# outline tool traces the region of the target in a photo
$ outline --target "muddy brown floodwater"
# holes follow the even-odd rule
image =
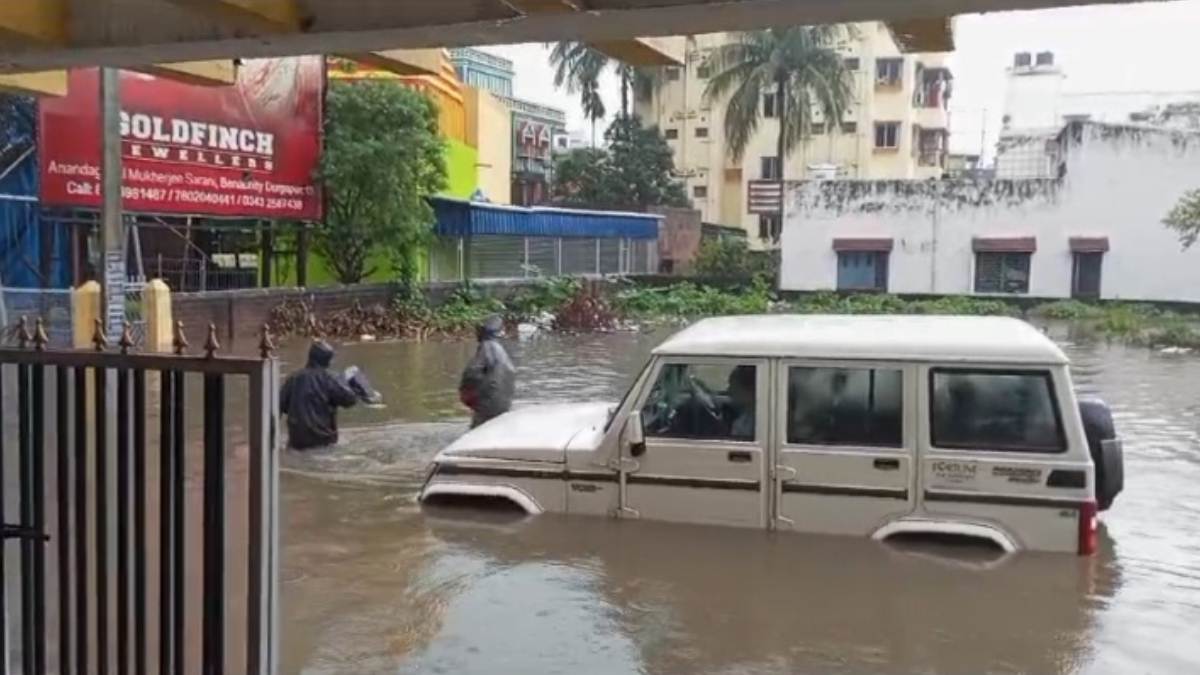
[[[363,366],[388,402],[383,410],[355,410],[344,418],[344,443],[333,456],[288,457],[285,481],[283,673],[292,674],[618,675],[824,673],[910,675],[994,674],[1182,675],[1200,672],[1200,358],[1157,354],[1117,347],[1068,345],[1078,387],[1106,399],[1127,442],[1127,490],[1104,519],[1101,554],[1092,559],[1026,554],[990,570],[859,540],[548,516],[519,522],[428,519],[412,503],[424,467],[437,450],[466,428],[454,387],[472,344],[357,344],[343,348],[338,362]],[[553,337],[510,345],[519,369],[519,402],[618,399],[658,339],[653,336],[615,335],[578,338]]]

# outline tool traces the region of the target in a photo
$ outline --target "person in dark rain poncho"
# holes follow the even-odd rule
[[[499,340],[503,330],[502,320],[497,316],[490,316],[477,326],[477,336],[479,343],[475,354],[464,370],[460,383],[460,401],[473,411],[471,429],[476,427],[508,411],[512,403],[515,386],[515,369],[507,352]]]
[[[280,395],[280,412],[287,416],[288,439],[289,448],[303,450],[334,445],[338,442],[337,409],[353,407],[358,400],[358,396],[342,376],[329,368],[334,355],[333,347],[323,341],[316,340],[310,348],[306,366],[288,376],[282,387]]]

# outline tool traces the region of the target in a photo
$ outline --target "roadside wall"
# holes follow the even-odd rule
[[[272,309],[290,300],[303,299],[309,302],[318,317],[352,308],[357,301],[364,307],[389,303],[396,294],[396,287],[389,283],[346,286],[327,286],[308,288],[280,288],[178,293],[172,295],[173,320],[183,322],[189,335],[200,335],[210,323],[216,326],[220,340],[231,347],[257,344],[258,336]],[[504,299],[539,282],[532,280],[519,280],[472,284],[483,295]],[[457,282],[436,282],[425,285],[425,294],[430,304],[436,306],[446,301],[461,285]],[[600,280],[593,283],[601,285],[606,282]]]

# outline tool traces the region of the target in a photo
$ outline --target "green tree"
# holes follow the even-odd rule
[[[606,134],[607,147],[574,150],[561,157],[555,165],[552,193],[555,203],[566,206],[640,211],[651,206],[688,206],[688,201],[683,184],[673,177],[674,168],[672,151],[657,127],[644,127],[637,117],[619,116],[609,127]]]
[[[724,123],[728,152],[733,159],[740,159],[757,130],[763,115],[762,100],[764,91],[775,94],[775,114],[780,121],[776,146],[781,168],[787,156],[811,133],[813,110],[819,110],[825,119],[836,123],[853,101],[853,75],[836,49],[836,41],[852,35],[853,27],[838,25],[800,26],[736,34],[732,42],[718,46],[710,55],[707,62],[712,73],[704,95],[711,101],[726,101]]]
[[[1176,232],[1184,249],[1188,249],[1195,244],[1200,235],[1200,188],[1186,193],[1167,215],[1164,222],[1168,227]]]
[[[417,277],[416,256],[427,236],[434,216],[424,197],[442,191],[447,181],[443,139],[439,136],[436,104],[425,94],[393,82],[382,81],[330,82],[327,98],[324,147],[318,171],[325,190],[326,206],[324,220],[313,229],[313,248],[326,259],[341,283],[358,283],[375,272],[371,260],[386,259],[399,278],[409,284]]]

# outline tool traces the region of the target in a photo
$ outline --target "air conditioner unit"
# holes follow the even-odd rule
[[[842,118],[842,122],[852,122],[857,121],[857,106],[852,106],[843,111]]]

